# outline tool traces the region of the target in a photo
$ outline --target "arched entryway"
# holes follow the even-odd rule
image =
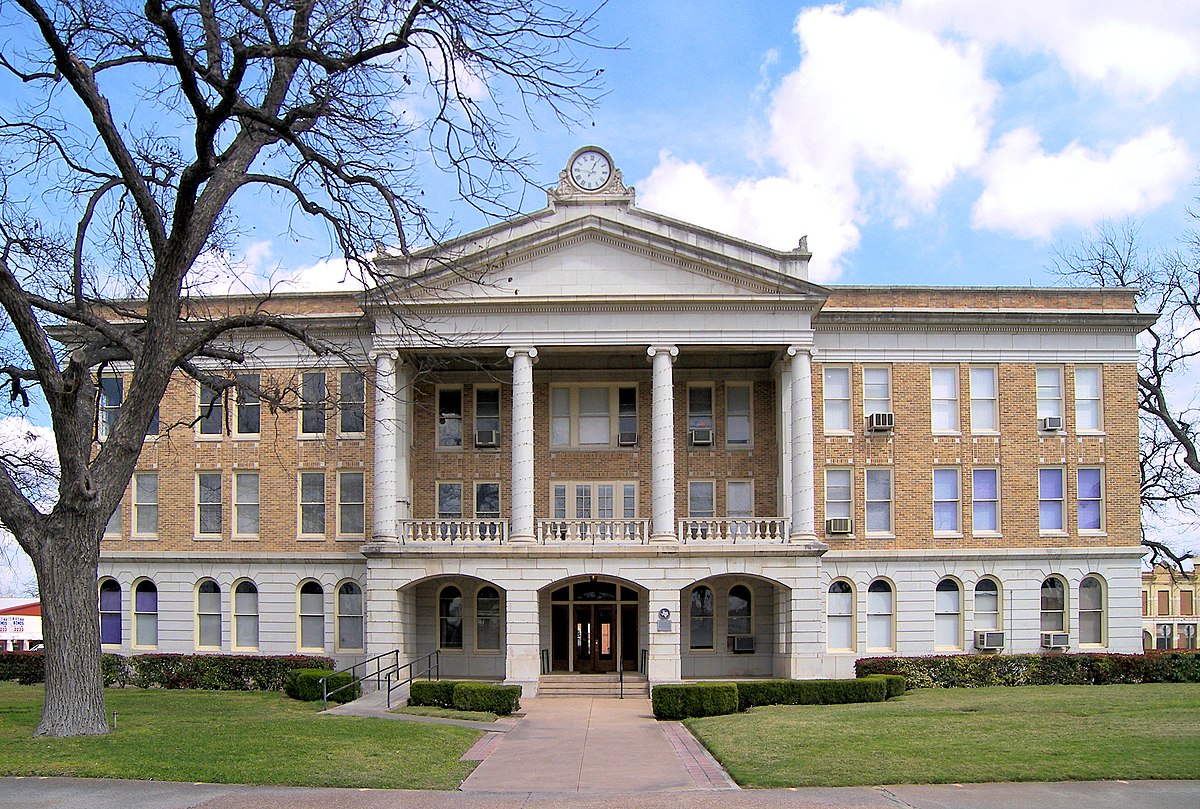
[[[776,581],[746,574],[723,574],[694,582],[681,590],[680,606],[681,626],[680,639],[681,675],[684,680],[779,676],[785,670],[788,628],[791,622],[789,589]]]
[[[645,589],[631,582],[612,577],[592,575],[553,583],[541,591],[543,669],[545,673],[580,673],[597,674],[638,670],[641,651],[645,647],[646,633],[643,617],[647,596]]]
[[[463,678],[504,679],[506,666],[506,639],[505,635],[506,591],[492,581],[464,575],[436,575],[412,582],[399,590],[399,620],[404,629],[402,651],[410,659],[419,658],[435,650],[439,651],[439,669],[442,677]]]

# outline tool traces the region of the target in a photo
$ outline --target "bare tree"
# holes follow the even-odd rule
[[[1136,288],[1139,311],[1158,315],[1158,321],[1142,333],[1138,375],[1138,398],[1140,429],[1141,498],[1144,512],[1155,514],[1200,514],[1200,412],[1194,399],[1196,366],[1192,363],[1200,353],[1200,237],[1192,235],[1180,249],[1155,251],[1141,245],[1138,227],[1128,223],[1122,226],[1101,225],[1092,236],[1073,247],[1058,249],[1055,269],[1068,280],[1094,286]],[[1165,563],[1176,568],[1195,555],[1162,539],[1148,537],[1143,527],[1143,542],[1151,551],[1151,564]]]
[[[14,408],[45,407],[53,427],[58,464],[52,507],[40,507],[14,459],[0,458],[0,519],[32,559],[41,589],[46,641],[46,702],[37,734],[73,735],[106,733],[100,670],[96,581],[100,535],[129,482],[149,424],[172,374],[182,371],[216,386],[228,383],[204,374],[205,360],[237,364],[245,355],[231,336],[241,329],[274,328],[318,352],[326,348],[259,302],[224,312],[195,302],[198,265],[231,246],[240,199],[266,190],[330,232],[351,271],[372,274],[371,256],[382,242],[401,251],[436,240],[440,232],[421,197],[423,167],[432,163],[457,179],[460,198],[485,211],[503,211],[503,195],[524,179],[525,159],[514,150],[508,110],[566,120],[596,100],[598,73],[586,70],[575,49],[593,46],[593,16],[539,0],[190,0],[184,2],[97,0],[46,4],[37,0],[0,0],[0,67],[18,91],[0,104],[0,300],[9,322],[0,326],[0,391]],[[114,362],[131,376],[121,409],[101,443],[96,441],[98,374]]]

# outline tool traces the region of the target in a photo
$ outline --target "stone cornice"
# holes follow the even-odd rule
[[[813,327],[818,331],[865,331],[894,332],[899,331],[1026,332],[1091,331],[1138,333],[1154,323],[1158,316],[1139,313],[1090,310],[1075,311],[1017,310],[1006,311],[967,309],[954,310],[824,309],[814,316]]]
[[[844,561],[848,562],[879,561],[912,562],[979,560],[998,562],[1009,560],[1027,560],[1036,562],[1103,558],[1118,559],[1139,559],[1148,551],[1143,545],[1131,546],[1103,547],[1070,547],[1048,548],[1043,547],[973,548],[938,548],[871,550],[831,550],[823,556],[826,562]]]

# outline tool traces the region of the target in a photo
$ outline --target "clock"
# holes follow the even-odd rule
[[[570,163],[569,172],[571,180],[581,189],[587,191],[596,191],[607,185],[612,176],[613,170],[611,161],[606,154],[596,149],[585,149],[576,154]]]

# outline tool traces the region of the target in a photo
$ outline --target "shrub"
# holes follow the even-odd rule
[[[332,669],[293,669],[286,674],[284,684],[284,691],[288,696],[301,701],[310,701],[321,700],[323,695],[321,680],[325,677],[327,691],[331,692],[343,686],[353,684],[352,686],[327,697],[330,702],[339,703],[349,702],[359,695],[360,687],[350,672],[333,673]]]
[[[446,708],[454,708],[454,691],[457,681],[445,680],[438,680],[434,681],[413,681],[410,686],[409,698],[408,702],[409,706],[432,706]]]
[[[903,675],[909,688],[972,687],[1066,684],[1087,685],[1128,684],[1162,682],[1200,682],[1200,652],[1167,651],[1132,655],[1096,653],[992,655],[963,655],[911,657],[867,658],[856,661],[856,671],[861,678],[875,674]]]
[[[905,694],[906,690],[906,682],[904,677],[900,675],[882,674],[868,675],[872,678],[878,678],[884,682],[886,690],[886,699],[891,699]]]
[[[17,680],[20,684],[27,685],[44,682],[44,657],[42,651],[19,651],[17,652],[0,652],[0,680]]]
[[[699,683],[655,686],[652,691],[652,705],[654,716],[661,720],[675,720],[693,717],[713,716],[733,713],[738,710],[738,687],[735,683],[726,682],[722,683]]]
[[[471,682],[459,682],[454,686],[452,696],[452,707],[458,710],[490,712],[503,716],[509,715],[520,708],[521,686]]]
[[[146,654],[124,658],[130,669],[127,681],[136,686],[146,688],[158,687],[176,689],[237,690],[277,690],[283,687],[286,674],[294,669],[317,668],[332,670],[333,662],[329,657],[292,655],[286,656]]]
[[[751,707],[766,705],[844,704],[849,703],[883,701],[888,694],[888,685],[881,677],[871,679],[789,680],[770,680],[737,682],[739,709],[744,711]]]

